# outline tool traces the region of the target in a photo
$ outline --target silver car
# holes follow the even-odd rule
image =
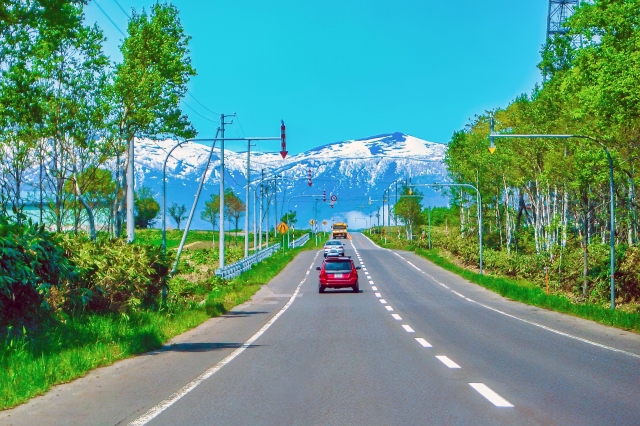
[[[330,240],[325,243],[324,248],[324,257],[333,256],[344,256],[344,246],[342,242],[338,240]]]

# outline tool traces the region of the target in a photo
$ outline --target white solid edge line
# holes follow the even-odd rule
[[[462,298],[468,301],[505,316],[545,330],[553,333],[591,345],[614,352],[620,353],[629,356],[640,359],[640,354],[635,353],[616,348],[606,345],[584,338],[552,328],[536,322],[527,320],[505,312],[482,303],[466,297],[439,281],[429,274],[424,273],[436,283],[446,288],[453,293]]]
[[[497,407],[513,407],[513,405],[483,383],[468,383],[472,387],[483,396]]]
[[[419,343],[424,347],[426,348],[430,348],[433,346],[423,338],[416,338],[415,340]]]
[[[396,314],[392,314],[392,317],[396,320],[401,320],[403,319],[399,316],[401,315]]]
[[[391,312],[392,310],[393,312],[393,308],[390,306],[385,306],[386,309]]]
[[[437,360],[438,359],[449,368],[452,369],[460,369],[461,367],[456,363],[446,356],[436,356]]]
[[[402,325],[402,326],[405,330],[406,331],[409,333],[414,333],[415,331],[408,325]]]
[[[379,299],[380,303],[385,304],[387,303],[385,299]]]
[[[301,281],[287,303],[257,332],[240,347],[235,350],[229,355],[169,397],[150,409],[144,414],[128,424],[130,426],[140,426],[145,425],[195,388],[202,382],[210,377],[239,355],[264,333],[291,305],[299,292],[301,285],[306,281],[306,277],[305,280]],[[314,258],[314,263],[319,253],[319,251]]]

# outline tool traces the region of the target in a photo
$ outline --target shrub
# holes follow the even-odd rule
[[[57,288],[60,284],[73,280],[77,270],[65,256],[64,250],[60,247],[57,236],[45,230],[43,225],[34,225],[30,220],[19,223],[10,223],[5,217],[0,217],[0,326],[26,325],[33,328],[39,320],[50,311],[47,298],[53,288]]]
[[[66,235],[63,241],[69,260],[80,270],[80,279],[70,282],[64,290],[65,308],[72,311],[81,309],[97,312],[124,312],[134,310],[140,306],[148,307],[157,304],[163,281],[168,272],[170,260],[167,256],[163,255],[160,247],[128,244],[123,239],[116,239],[101,234],[95,242],[83,236]]]

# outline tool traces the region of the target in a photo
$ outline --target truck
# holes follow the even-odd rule
[[[344,238],[348,238],[347,225],[347,223],[341,222],[337,222],[332,225],[332,239]]]

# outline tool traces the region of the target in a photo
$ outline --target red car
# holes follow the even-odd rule
[[[319,293],[323,293],[328,288],[338,289],[341,288],[352,288],[353,292],[359,292],[359,286],[357,270],[361,269],[360,266],[356,267],[350,257],[327,257],[324,261],[321,267],[315,269],[320,271],[319,278]]]

